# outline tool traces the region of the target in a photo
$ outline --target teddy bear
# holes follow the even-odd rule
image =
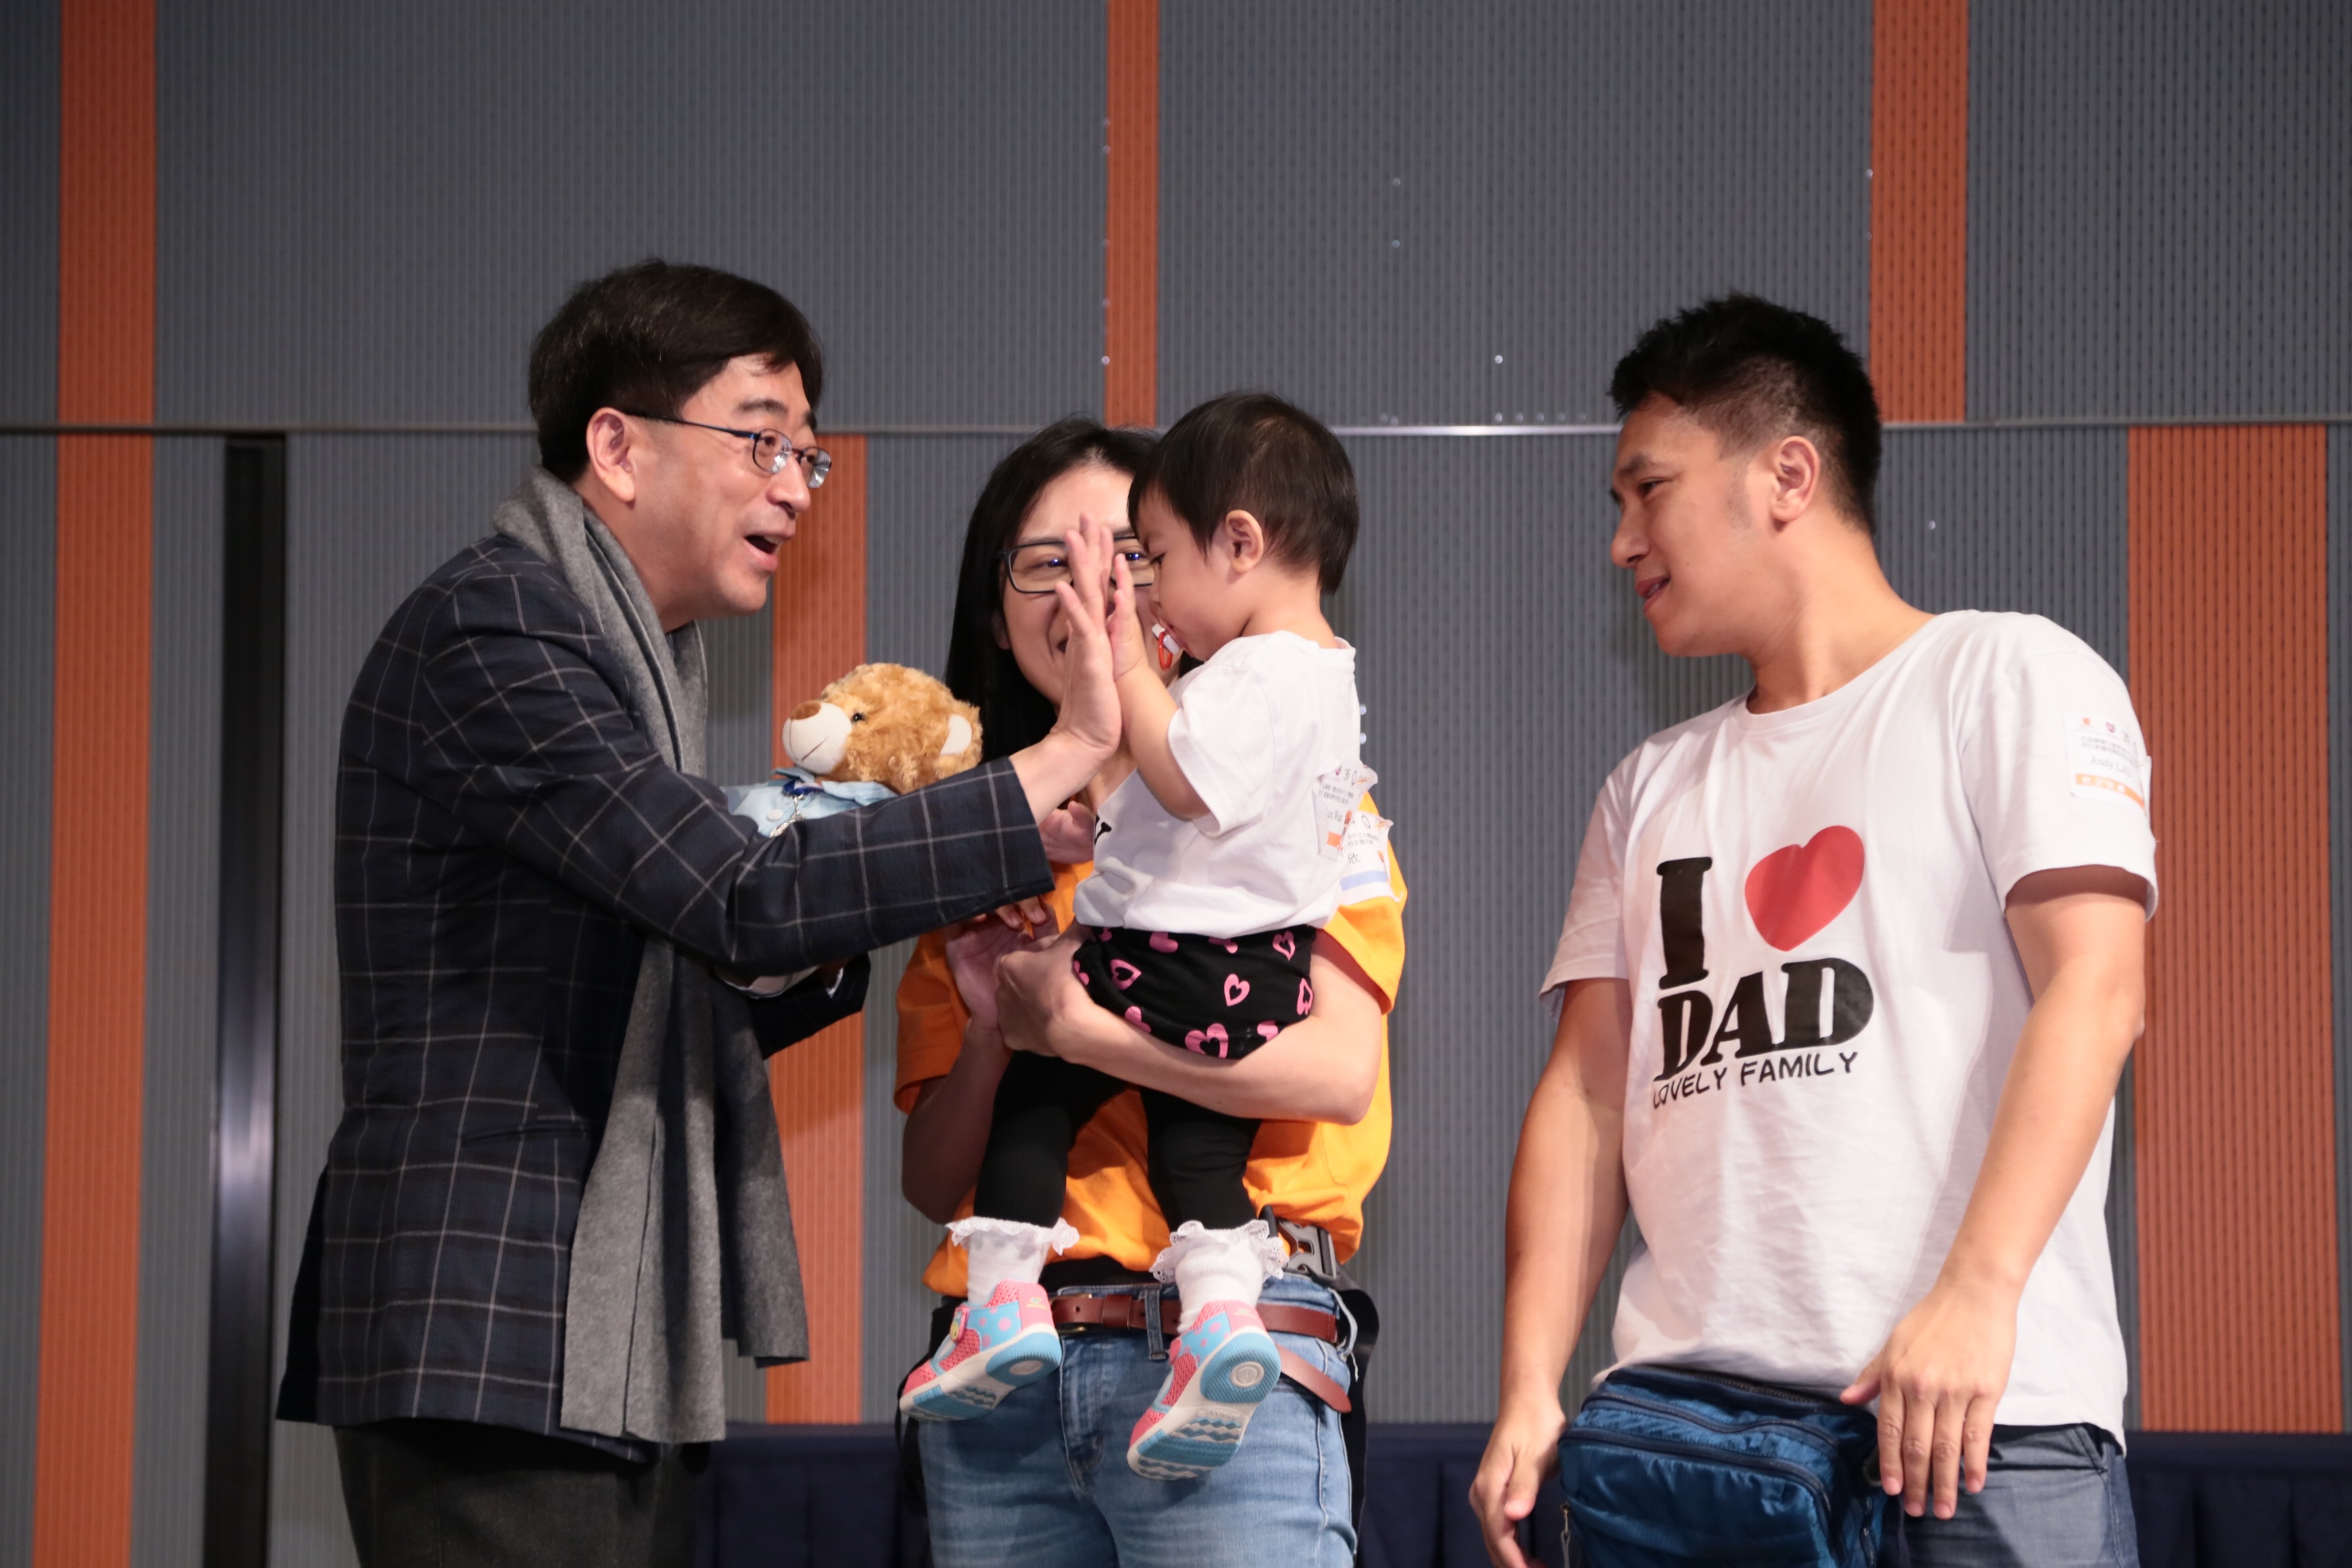
[[[942,682],[919,670],[891,663],[867,663],[850,670],[793,710],[782,726],[782,747],[790,763],[763,784],[726,788],[730,810],[753,820],[762,836],[772,837],[803,817],[815,818],[866,805],[966,771],[978,763],[982,751],[978,710],[954,698]]]

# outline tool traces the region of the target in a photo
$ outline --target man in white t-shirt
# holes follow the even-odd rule
[[[2119,1443],[2126,1371],[2103,1218],[2116,1079],[2142,1025],[2144,921],[2156,898],[2146,754],[2125,684],[2079,639],[2039,616],[1966,612],[1931,616],[1902,602],[1881,574],[1871,532],[1880,424],[1866,372],[1831,328],[1812,318],[1738,295],[1659,322],[1617,368],[1611,391],[1624,416],[1612,486],[1621,514],[1612,548],[1665,653],[1740,655],[1754,670],[1749,694],[1649,739],[1612,772],[1593,809],[1548,990],[1562,1000],[1552,1057],[1530,1100],[1512,1178],[1501,1411],[1473,1494],[1496,1563],[1519,1568],[1513,1531],[1557,1458],[1560,1377],[1630,1205],[1640,1234],[1614,1322],[1618,1363],[1678,1364],[1878,1403],[1884,1485],[1900,1495],[1915,1563],[2136,1563]]]

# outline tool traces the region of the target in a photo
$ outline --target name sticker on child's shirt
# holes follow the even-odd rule
[[[1351,816],[1345,832],[1340,901],[1344,905],[1381,898],[1396,899],[1385,851],[1391,825],[1391,820],[1359,809]]]
[[[1358,763],[1343,763],[1326,769],[1315,781],[1314,795],[1318,837],[1318,854],[1327,858],[1344,859],[1348,824],[1364,793],[1377,781],[1377,773]]]
[[[2072,795],[2086,798],[2126,799],[2146,812],[2147,808],[2148,760],[2140,754],[2137,738],[2128,725],[2100,716],[2078,714],[2064,718],[2067,744],[2066,765]]]

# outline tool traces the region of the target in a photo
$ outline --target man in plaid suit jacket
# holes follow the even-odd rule
[[[280,1416],[336,1426],[347,1500],[362,1563],[683,1562],[691,1543],[691,1485],[679,1447],[566,1428],[566,1311],[576,1232],[614,1096],[649,942],[732,978],[819,969],[797,986],[745,1005],[760,1050],[772,1053],[862,1005],[866,952],[1051,887],[1037,824],[1095,773],[1118,732],[1098,606],[1074,616],[1074,649],[1095,664],[1045,743],[908,796],[759,837],[691,768],[699,754],[698,710],[699,648],[694,621],[755,611],[828,459],[813,443],[822,360],[798,310],[766,288],[708,269],[649,262],[582,286],[539,337],[530,376],[543,468],[518,500],[569,514],[591,565],[548,559],[508,528],[458,553],[396,610],[362,670],[346,716],[338,790],[336,868],[345,1110],[318,1188],[292,1311]]]

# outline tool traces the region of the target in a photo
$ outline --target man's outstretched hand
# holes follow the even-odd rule
[[[1950,1519],[1962,1484],[1972,1494],[1983,1489],[1995,1411],[2009,1377],[2015,1346],[2017,1299],[2001,1288],[1941,1280],[1895,1327],[1885,1346],[1840,1397],[1850,1405],[1879,1399],[1879,1458],[1885,1490],[1901,1496],[1905,1513]]]
[[[1538,1402],[1523,1411],[1506,1410],[1496,1422],[1469,1495],[1490,1561],[1499,1568],[1528,1568],[1527,1559],[1517,1544],[1517,1526],[1532,1513],[1542,1481],[1557,1468],[1559,1439],[1567,1424],[1565,1415],[1555,1398],[1547,1408]]]

